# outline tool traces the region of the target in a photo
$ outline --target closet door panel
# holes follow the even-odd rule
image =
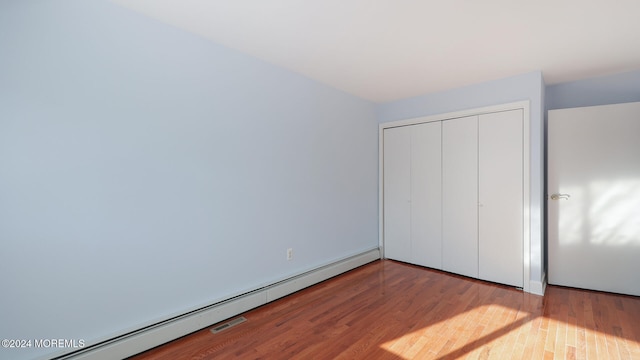
[[[442,217],[441,204],[441,180],[441,121],[411,126],[412,130],[411,139],[411,241],[412,263],[438,269],[442,269],[442,249],[441,226]]]
[[[442,266],[444,270],[472,277],[478,277],[478,144],[478,116],[467,117],[443,121],[442,126],[442,179],[443,195]]]
[[[411,214],[410,210],[411,162],[411,133],[409,127],[384,129],[384,147],[383,151],[384,157],[383,161],[384,171],[383,177],[384,181],[384,257],[407,262],[411,262],[410,224]]]
[[[508,111],[488,114],[479,116],[478,129],[479,149],[478,153],[479,217],[478,237],[479,275],[480,279],[521,287],[523,287],[523,110]]]

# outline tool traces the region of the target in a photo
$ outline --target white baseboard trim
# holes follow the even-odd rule
[[[373,261],[380,259],[380,250],[376,248],[368,251],[318,268],[259,289],[207,307],[111,340],[101,343],[73,353],[61,356],[54,359],[93,360],[99,360],[122,359],[142,352],[165,343],[227,319],[315,284]]]
[[[530,290],[529,292],[536,295],[544,296],[544,293],[546,289],[547,283],[546,273],[542,273],[542,280],[540,281],[530,281]]]

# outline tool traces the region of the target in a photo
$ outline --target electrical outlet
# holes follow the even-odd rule
[[[293,250],[292,248],[288,248],[286,253],[287,255],[287,259],[288,261],[292,260],[293,256]]]

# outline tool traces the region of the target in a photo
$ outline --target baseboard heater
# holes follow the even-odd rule
[[[121,359],[132,356],[191,333],[238,315],[242,313],[338,275],[373,261],[380,259],[380,250],[376,248],[332,263],[235,297],[176,317],[112,339],[90,346],[81,350],[54,358],[53,360],[102,360]]]

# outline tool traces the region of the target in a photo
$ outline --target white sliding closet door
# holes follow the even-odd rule
[[[384,129],[384,156],[383,160],[384,172],[383,176],[384,182],[384,253],[386,258],[409,262],[411,258],[411,213],[410,209],[411,191],[411,127],[403,127]]]
[[[492,281],[519,287],[523,287],[523,111],[520,109],[481,115],[478,122],[478,187],[479,224],[478,231],[478,270],[480,279]]]
[[[471,277],[478,277],[478,115],[442,121],[442,166],[443,194],[442,209],[443,213],[442,244],[442,266],[444,270]]]
[[[442,215],[441,206],[441,121],[412,125],[411,145],[411,223],[412,263],[438,269],[442,269],[441,253],[442,249],[441,226]]]
[[[381,183],[382,243],[385,257],[471,277],[518,287],[531,292],[529,261],[530,250],[529,105],[525,101],[478,109],[400,121],[381,125]],[[554,278],[560,279],[560,266],[555,267]],[[550,270],[552,256],[550,247]],[[569,256],[562,252],[562,258]]]

